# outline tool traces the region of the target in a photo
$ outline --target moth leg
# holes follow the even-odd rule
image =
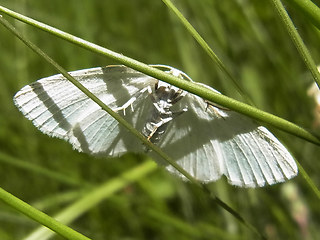
[[[206,100],[203,101],[207,104],[206,108],[206,112],[209,109],[211,109],[217,117],[222,118],[226,117],[227,114],[223,111],[230,111],[230,109],[222,107],[223,106],[218,105]]]
[[[180,111],[172,112],[172,116],[171,117],[163,118],[157,123],[151,123],[153,122],[149,123],[153,126],[153,129],[149,135],[147,137],[148,140],[150,140],[154,134],[160,127],[169,122],[183,113],[187,111],[187,108],[184,108],[184,109]]]
[[[207,105],[206,111],[207,110],[209,106],[220,109],[226,111],[230,111],[230,109],[224,107],[217,104],[211,102],[207,100],[204,100],[204,101]]]
[[[153,92],[151,87],[149,86],[147,86],[144,90],[143,92],[148,91],[149,94],[151,95]],[[158,84],[158,83],[156,83],[155,86],[156,89]]]
[[[153,105],[157,110],[160,114],[165,114],[166,112],[163,108],[159,107],[159,105],[155,102],[153,102]]]
[[[112,109],[113,111],[117,112],[123,110],[123,114],[126,115],[126,111],[125,113],[126,108],[128,108],[130,106],[133,113],[134,110],[132,105],[136,100],[138,98],[134,97],[133,97],[127,101],[123,106]]]
[[[113,108],[112,110],[116,112],[120,111],[122,110],[125,117],[126,113],[126,109],[130,106],[132,112],[134,112],[133,103],[137,100],[137,96],[139,98],[140,95],[146,91],[150,92],[149,91],[149,87],[151,89],[149,86],[145,88],[144,88],[137,93],[136,92],[136,96],[134,96],[131,98],[124,104],[120,107]]]
[[[147,139],[150,140],[154,134],[156,131],[157,133],[158,128],[159,128],[165,124],[171,121],[171,119],[172,121],[174,117],[169,117],[165,118],[161,119],[162,120],[157,123],[151,123],[153,122],[149,123],[153,126],[153,129],[151,133],[147,136]]]

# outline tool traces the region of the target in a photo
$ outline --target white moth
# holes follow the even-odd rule
[[[224,174],[232,185],[244,187],[259,187],[285,181],[295,176],[298,171],[295,161],[283,145],[265,128],[248,118],[235,112],[214,106],[198,96],[124,66],[108,66],[75,71],[70,74],[112,109],[118,112],[130,123],[177,162],[182,168],[195,178],[205,183],[217,180]],[[79,151],[98,156],[117,156],[128,151],[139,152],[147,152],[157,159],[157,155],[147,150],[141,142],[94,102],[60,74],[53,76],[41,79],[22,88],[14,97],[14,103],[25,116],[41,131],[47,135],[60,138],[69,142]],[[186,80],[192,81],[186,74],[172,67],[161,65],[152,65]],[[183,177],[175,168],[158,159],[171,172]],[[218,92],[208,86],[202,85],[213,91]]]

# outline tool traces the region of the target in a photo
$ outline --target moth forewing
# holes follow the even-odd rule
[[[70,142],[76,149],[90,154],[104,156],[109,156],[129,151],[138,151],[140,144],[134,137],[120,126],[117,121],[104,111],[94,102],[60,74],[41,79],[21,89],[14,97],[14,102],[19,109],[28,119],[32,120],[34,125],[48,135],[64,139]],[[107,105],[112,108],[122,107],[132,96],[136,95],[140,98],[147,98],[148,93],[138,93],[152,82],[157,80],[138,72],[123,66],[113,66],[111,67],[97,68],[74,71],[69,73]],[[144,99],[131,103],[136,110],[126,118],[133,124],[139,121],[136,116],[140,113],[141,106],[134,105],[141,105]],[[127,113],[132,112],[129,109]]]

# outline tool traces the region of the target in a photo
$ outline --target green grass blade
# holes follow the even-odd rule
[[[318,6],[310,0],[289,0],[291,1],[286,1],[286,2],[294,7],[302,13],[304,17],[312,23],[320,30],[320,10]]]
[[[162,0],[173,13],[177,16],[180,21],[188,31],[190,34],[199,44],[212,60],[216,63],[223,73],[225,73],[231,80],[236,87],[243,98],[245,100],[251,104],[252,106],[252,102],[244,92],[242,88],[239,84],[225,65],[214,52],[204,39],[188,21],[178,9],[174,5],[171,0]]]
[[[294,25],[285,9],[280,0],[272,0],[273,4],[279,15],[292,40],[300,55],[302,60],[304,61],[307,67],[311,73],[314,79],[318,86],[319,88],[320,86],[320,74],[314,61],[309,51],[308,50]],[[320,11],[318,10],[314,12],[314,16],[317,16],[320,20]],[[305,4],[309,6],[311,5],[309,4]],[[316,8],[311,8],[314,9]]]
[[[67,225],[91,209],[99,204],[108,197],[121,189],[138,180],[144,177],[157,169],[157,164],[152,161],[147,161],[125,172],[119,176],[107,181],[103,184],[87,192],[87,194],[67,207],[55,216],[53,218],[64,224]],[[54,234],[46,228],[42,227],[37,229],[23,240],[43,240],[48,239]]]
[[[0,199],[7,204],[13,208],[34,220],[50,229],[67,239],[74,240],[90,240],[90,239],[83,235],[66,226],[53,218],[52,218],[44,213],[34,208],[28,204],[1,188],[0,189]]]

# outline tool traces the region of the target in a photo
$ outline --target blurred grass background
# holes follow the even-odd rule
[[[114,159],[97,159],[73,151],[71,145],[61,140],[50,138],[38,131],[13,105],[12,96],[22,87],[40,78],[56,74],[54,70],[5,29],[0,26],[0,186],[18,197],[51,215],[55,214],[87,192],[91,186],[96,186],[148,160],[146,156],[127,155]],[[258,107],[307,128],[312,128],[314,121],[313,111],[315,107],[313,101],[306,93],[312,80],[269,1],[230,0],[226,1],[202,0],[175,0],[176,5],[216,52],[232,72],[247,94]],[[117,1],[84,0],[80,1],[1,0],[1,5],[80,37],[146,63],[158,63],[173,66],[185,72],[195,81],[203,82],[232,97],[241,99],[229,79],[224,76],[161,1],[138,0],[134,1],[121,0]],[[170,175],[159,167],[155,172],[122,189],[73,222],[71,227],[93,239],[256,239],[256,235],[215,203],[205,194],[195,187]],[[228,185],[225,178],[209,185],[213,193],[232,206],[244,218],[270,239],[319,239],[319,200],[299,175],[288,183],[257,189],[241,189]],[[30,39],[69,71],[117,63],[70,44],[17,21],[7,18]],[[296,137],[271,129],[288,148],[305,169],[316,185],[319,185],[319,148]],[[0,240],[23,239],[39,225],[0,202]],[[287,3],[290,15],[316,62],[319,63],[319,32]],[[51,239],[63,239],[54,235]]]

